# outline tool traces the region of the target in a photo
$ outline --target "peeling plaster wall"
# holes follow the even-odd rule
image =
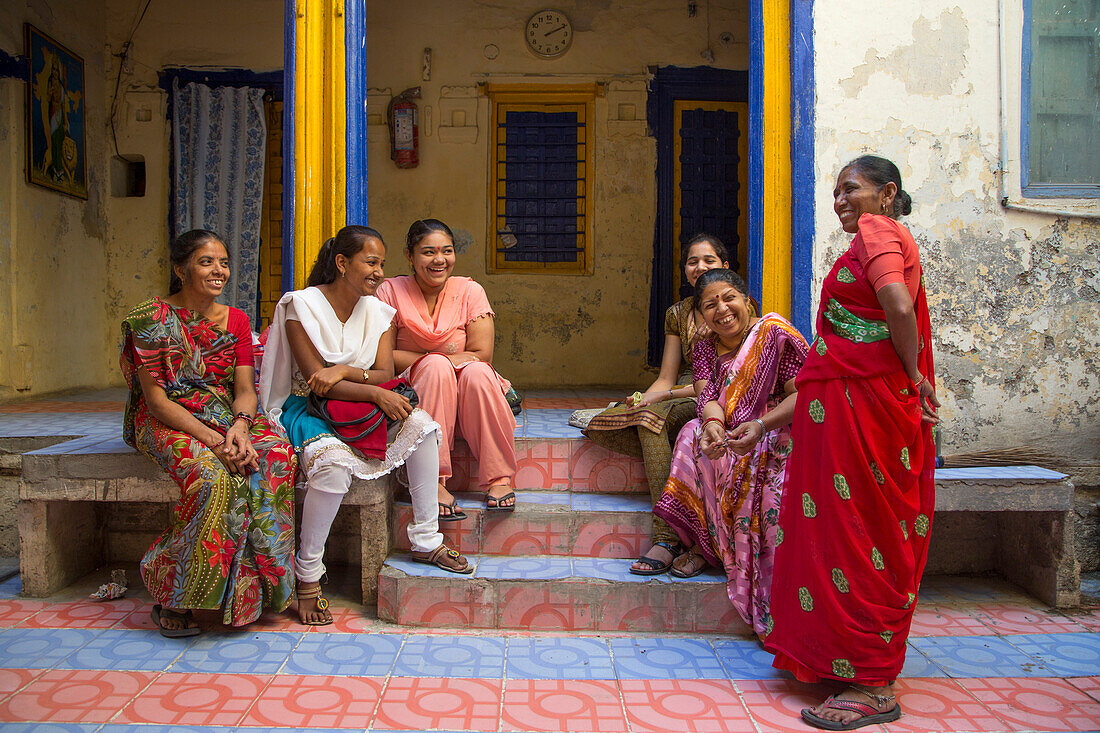
[[[896,161],[915,204],[906,221],[921,249],[933,324],[945,453],[1019,446],[1048,448],[1082,461],[1100,460],[1100,220],[1011,211],[1001,206],[998,185],[1000,147],[999,26],[996,0],[972,0],[966,3],[930,0],[891,6],[889,23],[876,14],[854,14],[844,0],[818,0],[814,6],[817,98],[815,110],[816,185],[815,300],[822,279],[848,242],[832,211],[831,188],[841,165],[862,152],[876,152]],[[1020,140],[1018,41],[1010,42],[1008,140]],[[1009,191],[1018,190],[1018,150],[1009,150]],[[1083,207],[1100,214],[1100,202]]]
[[[32,0],[25,2],[0,4],[0,49],[14,56],[24,52],[23,23],[28,21],[84,58],[86,149],[88,200],[82,200],[26,183],[25,81],[8,78],[0,79],[0,401],[77,387],[101,387],[111,382],[117,367],[110,371],[102,354],[110,333],[103,318],[106,256],[106,164],[107,144],[103,99],[105,83],[104,20],[95,3],[67,3]]]
[[[699,3],[697,16],[689,19],[686,3],[675,0],[565,2],[553,4],[569,16],[575,29],[571,50],[556,60],[539,59],[527,50],[522,34],[528,17],[546,3],[412,0],[400,3],[367,3],[367,79],[374,92],[368,106],[369,195],[371,223],[383,233],[389,246],[387,274],[408,274],[402,243],[410,222],[431,215],[449,223],[458,236],[456,273],[473,277],[484,285],[496,313],[496,367],[519,386],[638,385],[650,378],[644,370],[656,192],[656,146],[645,130],[646,69],[650,65],[698,66],[706,63],[700,54],[708,46],[708,4],[710,41],[716,68],[746,69],[749,57],[747,4],[735,1]],[[594,275],[485,274],[488,233],[489,105],[475,85],[482,83],[608,83],[606,96],[595,99],[591,138],[595,169],[593,219]],[[389,159],[388,138],[382,116],[390,95],[419,84],[423,88],[420,109],[420,167],[399,171]],[[421,81],[422,49],[433,49],[431,81]],[[486,59],[485,46],[492,44],[499,52],[495,59]]]

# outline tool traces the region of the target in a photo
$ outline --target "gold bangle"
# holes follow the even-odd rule
[[[363,372],[364,384],[369,384],[369,374],[367,369],[363,369]]]

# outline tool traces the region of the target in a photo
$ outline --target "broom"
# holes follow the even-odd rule
[[[945,456],[936,456],[936,468],[949,468],[1036,465],[1047,468],[1053,468],[1054,458],[1047,452],[1037,449],[1021,447],[999,449],[957,454]]]

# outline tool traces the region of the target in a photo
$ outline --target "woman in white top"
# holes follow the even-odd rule
[[[384,276],[385,246],[378,231],[363,226],[347,226],[322,246],[305,289],[284,294],[276,308],[261,368],[260,398],[265,411],[282,425],[299,455],[307,492],[302,513],[300,544],[295,564],[300,620],[306,625],[325,625],[333,622],[319,584],[324,571],[323,554],[331,524],[354,476],[371,480],[405,465],[415,515],[408,528],[414,560],[429,563],[451,572],[468,573],[473,570],[464,557],[446,547],[438,527],[436,500],[438,468],[439,427],[425,411],[413,408],[406,397],[377,385],[393,379],[394,310],[373,296]],[[306,412],[308,392],[335,400],[374,403],[389,420],[383,458],[368,457],[339,439],[322,419]]]

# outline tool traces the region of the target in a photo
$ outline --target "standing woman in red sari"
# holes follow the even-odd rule
[[[937,422],[930,323],[918,250],[913,237],[896,219],[911,212],[911,198],[903,191],[897,166],[885,159],[867,154],[843,167],[834,188],[834,209],[845,232],[856,236],[824,280],[816,327],[818,336],[798,377],[790,459],[779,524],[770,609],[773,625],[764,646],[775,655],[774,667],[791,671],[802,682],[837,680],[848,684],[842,691],[800,714],[807,723],[827,730],[844,730],[897,720],[901,714],[892,687],[903,665],[908,634],[926,558],[935,497],[932,426]]]

